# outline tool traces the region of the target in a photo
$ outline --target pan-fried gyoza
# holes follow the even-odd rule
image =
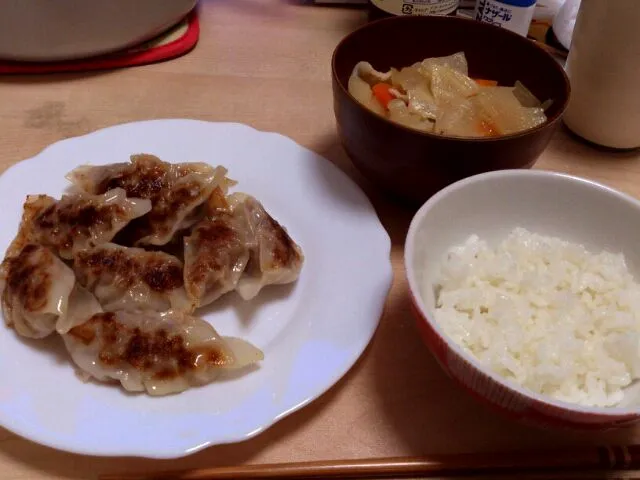
[[[181,392],[191,387],[213,382],[221,372],[258,363],[264,356],[260,349],[247,341],[219,335],[215,328],[197,314],[197,309],[215,301],[225,294],[237,295],[237,301],[254,299],[266,285],[296,282],[305,259],[301,248],[256,198],[243,193],[228,193],[236,183],[227,177],[227,168],[201,163],[167,163],[152,155],[133,155],[127,163],[79,166],[67,175],[74,189],[57,199],[48,195],[29,195],[24,203],[21,222],[0,266],[0,297],[5,323],[21,336],[37,339],[54,334],[61,335],[73,361],[81,374],[99,381],[120,383],[125,390],[157,396]]]

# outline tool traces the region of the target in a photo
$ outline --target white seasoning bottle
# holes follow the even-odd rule
[[[392,16],[411,15],[428,16],[426,15],[446,16],[452,16],[456,14],[459,4],[459,0],[368,0],[370,7],[369,17],[373,20]]]
[[[593,143],[614,149],[631,149],[640,147],[640,0],[582,0],[575,26],[566,67],[571,83],[572,93],[564,118],[565,124],[577,135]]]
[[[534,14],[535,8],[536,0],[478,0],[476,6],[474,18],[479,21],[493,24],[517,33],[526,37]]]

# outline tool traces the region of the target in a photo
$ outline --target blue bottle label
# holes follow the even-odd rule
[[[536,0],[478,0],[475,16],[476,20],[496,25],[526,36],[533,16]]]

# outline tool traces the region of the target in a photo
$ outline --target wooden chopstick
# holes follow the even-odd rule
[[[640,445],[626,446],[592,447],[546,451],[518,451],[514,452],[443,455],[427,457],[405,457],[357,460],[348,460],[221,467],[156,473],[110,474],[100,475],[99,480],[232,480],[264,480],[279,479],[296,480],[319,479],[426,478],[447,475],[479,475],[493,473],[531,473],[548,471],[581,470],[590,471],[601,470],[609,472],[613,470],[628,470],[640,468]]]

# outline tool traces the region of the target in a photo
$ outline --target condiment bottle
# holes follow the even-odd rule
[[[455,15],[459,5],[459,0],[369,0],[370,10],[369,15],[371,19],[375,19],[393,16],[408,15]]]
[[[616,149],[631,149],[640,147],[640,0],[582,0],[573,33],[572,41],[566,67],[571,83],[572,93],[564,118],[565,124],[577,135],[593,143]]]
[[[564,50],[568,51],[570,47],[573,30],[581,2],[580,0],[566,0],[565,2],[554,19],[551,29],[549,30],[549,34],[552,34]]]
[[[475,15],[475,19],[486,23],[490,23],[507,29],[517,33],[523,36],[527,36],[534,13],[535,9],[536,0],[478,0],[476,6]]]

